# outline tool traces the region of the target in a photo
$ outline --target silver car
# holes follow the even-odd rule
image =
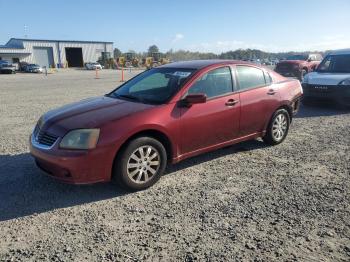
[[[99,70],[102,70],[103,67],[101,66],[102,65],[96,62],[92,62],[94,63],[87,63],[85,64],[85,68],[88,70],[97,70],[95,69]]]
[[[35,64],[29,64],[25,66],[24,70],[25,72],[36,73],[41,73],[43,72],[43,68],[39,65]]]
[[[0,73],[5,74],[3,73],[14,74],[16,73],[16,69],[15,66],[11,65],[13,64],[8,61],[2,60],[0,60]]]

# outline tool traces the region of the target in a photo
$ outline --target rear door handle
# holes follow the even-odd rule
[[[233,106],[239,102],[238,100],[230,99],[224,104],[227,106]]]
[[[272,89],[270,89],[267,93],[268,95],[272,95],[276,94],[276,91]]]

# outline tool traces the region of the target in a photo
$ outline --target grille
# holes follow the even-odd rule
[[[308,85],[307,88],[310,93],[319,93],[326,94],[334,92],[335,87],[333,86],[328,86],[322,85],[324,86],[318,85],[320,86],[314,85]]]
[[[58,137],[43,131],[37,126],[36,125],[34,132],[34,136],[36,141],[40,144],[47,146],[51,146],[55,143],[58,138]]]
[[[286,71],[293,70],[293,65],[289,64],[279,64],[281,65],[277,65],[276,70]]]

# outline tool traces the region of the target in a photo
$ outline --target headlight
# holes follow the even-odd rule
[[[99,138],[100,129],[77,129],[69,132],[64,136],[60,144],[60,148],[71,149],[91,149],[95,148]]]
[[[346,79],[340,82],[338,85],[346,85],[346,86],[350,85],[350,78],[348,79]]]

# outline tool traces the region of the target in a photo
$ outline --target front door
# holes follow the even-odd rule
[[[189,107],[181,107],[180,133],[181,139],[180,154],[196,153],[195,151],[229,141],[237,137],[239,132],[240,111],[239,94],[233,93],[234,89],[230,67],[222,67],[203,73],[188,90],[186,94],[191,94],[204,93],[207,97],[206,103],[198,104],[194,104]]]

